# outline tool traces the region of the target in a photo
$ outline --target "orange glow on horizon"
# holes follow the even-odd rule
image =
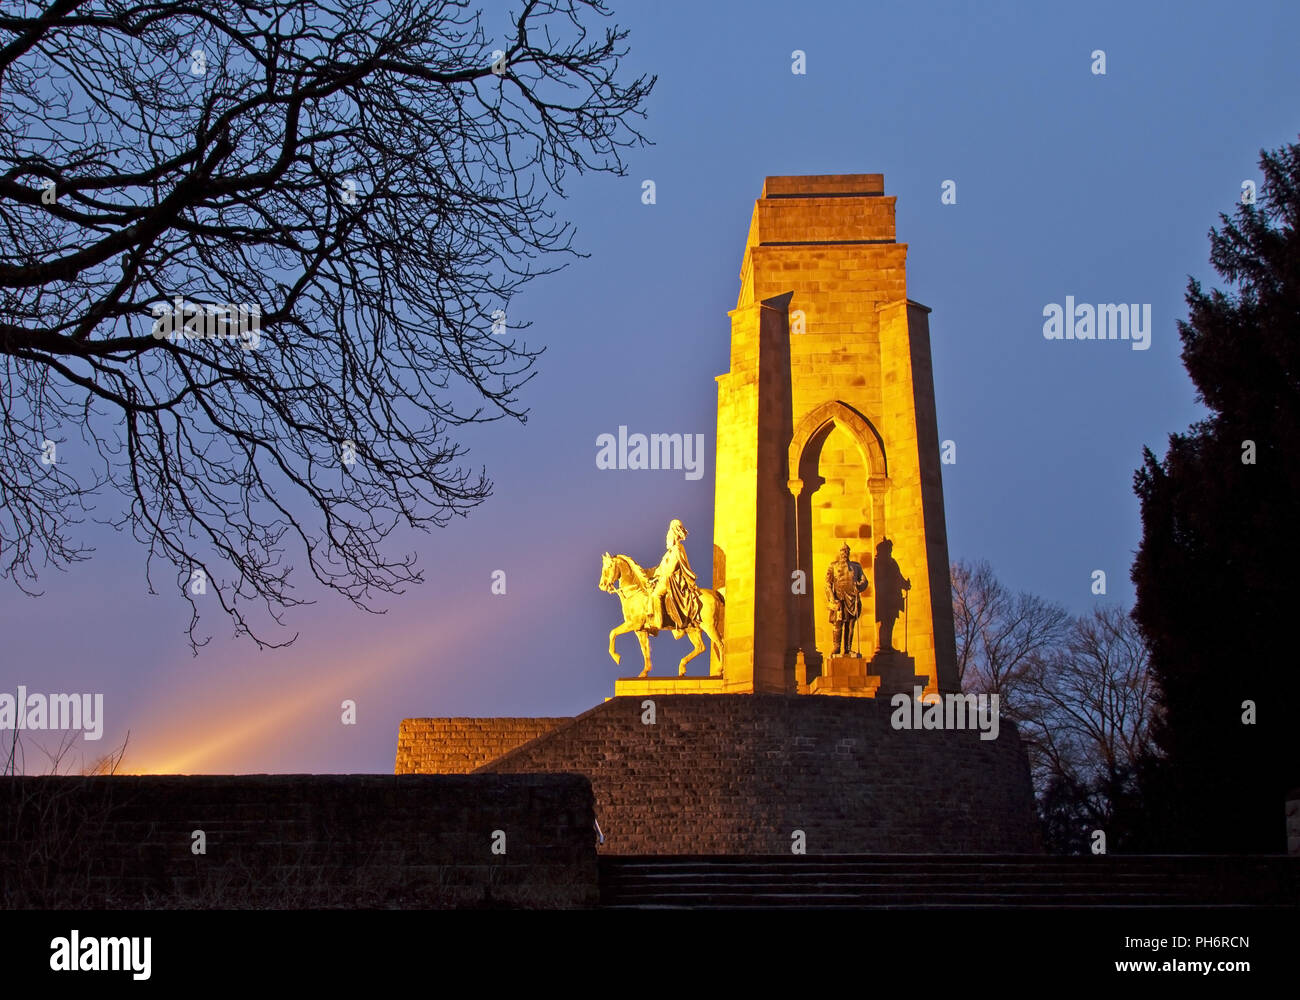
[[[251,772],[221,765],[220,761],[236,758],[263,743],[272,756],[277,746],[294,740],[307,716],[338,721],[341,707],[332,699],[357,696],[339,693],[350,689],[359,693],[381,678],[399,675],[403,668],[418,665],[428,666],[436,650],[444,653],[452,643],[485,624],[464,611],[446,616],[454,628],[399,637],[385,648],[377,650],[371,637],[334,652],[344,662],[327,673],[310,666],[310,686],[303,686],[300,677],[267,671],[255,689],[244,685],[237,700],[223,701],[219,711],[231,721],[213,719],[214,687],[226,678],[220,668],[201,675],[169,699],[170,705],[152,707],[149,716],[171,716],[164,727],[151,728],[155,737],[134,754],[130,746],[118,775],[168,774],[275,773],[274,762]],[[185,712],[173,712],[171,706],[180,703],[190,706]]]

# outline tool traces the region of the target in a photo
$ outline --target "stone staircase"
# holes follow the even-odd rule
[[[1295,907],[1300,904],[1300,857],[1157,856],[1054,857],[1009,855],[811,855],[807,856],[604,856],[599,860],[601,905],[614,908],[723,908],[756,907],[898,909],[1069,907]]]

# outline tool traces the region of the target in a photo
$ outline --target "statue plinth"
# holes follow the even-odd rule
[[[847,656],[826,656],[823,661],[821,675],[813,679],[808,688],[809,694],[820,694],[859,697],[874,697],[882,679],[867,672],[870,661],[861,657]]]
[[[871,659],[851,656],[827,656],[823,661],[822,673],[806,685],[806,693],[856,697],[888,697],[898,693],[912,694],[914,687],[926,688],[930,679],[923,674],[916,674],[916,659],[900,651],[878,651]]]
[[[869,662],[871,673],[877,680],[877,696],[890,696],[900,693],[911,695],[916,687],[926,689],[930,681],[928,675],[916,673],[916,660],[899,650],[879,650]]]
[[[679,676],[677,677],[643,677],[619,678],[615,680],[615,697],[630,696],[642,697],[656,695],[685,694],[724,694],[724,678],[720,676]]]

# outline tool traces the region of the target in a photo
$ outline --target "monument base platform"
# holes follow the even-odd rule
[[[720,694],[724,692],[724,678],[720,676],[681,676],[677,677],[648,677],[620,678],[615,680],[615,697],[634,697],[656,695],[689,694]]]
[[[1014,726],[1005,719],[995,740],[974,729],[896,729],[890,701],[879,698],[735,694],[655,694],[655,714],[648,720],[641,697],[615,697],[477,768],[477,773],[580,773],[590,778],[604,841],[598,850],[612,854],[784,854],[798,838],[809,854],[908,853],[1035,853],[1041,849],[1027,760]],[[405,720],[408,743],[437,738],[436,720]],[[631,678],[642,686],[669,683],[670,679]],[[717,684],[716,678],[686,678],[686,683]],[[406,757],[419,759],[418,745]]]

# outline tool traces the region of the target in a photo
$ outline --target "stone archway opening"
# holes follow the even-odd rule
[[[837,400],[812,410],[797,426],[790,445],[790,490],[794,494],[798,561],[807,582],[807,597],[798,602],[796,633],[807,663],[809,680],[822,672],[823,659],[831,651],[833,630],[825,593],[826,571],[844,543],[849,545],[851,559],[861,563],[868,580],[872,580],[874,545],[885,533],[885,496],[888,482],[883,445],[877,432],[862,414]],[[855,647],[868,660],[876,650],[874,592],[864,594]]]

